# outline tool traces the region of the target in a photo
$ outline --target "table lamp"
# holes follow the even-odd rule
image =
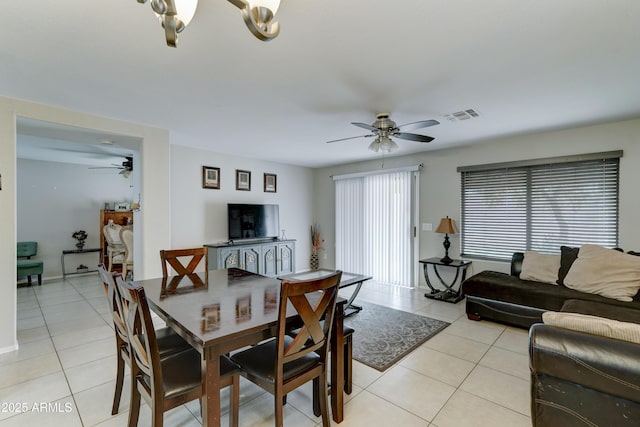
[[[441,218],[439,225],[436,229],[436,233],[445,234],[443,245],[445,249],[445,256],[440,261],[443,263],[448,264],[452,262],[452,259],[448,256],[448,252],[450,245],[449,234],[455,234],[456,232],[455,225],[452,219],[447,216],[446,218]]]

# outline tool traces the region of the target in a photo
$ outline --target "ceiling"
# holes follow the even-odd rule
[[[367,150],[370,139],[358,139],[331,144],[324,141],[367,134],[349,122],[373,123],[376,112],[389,112],[398,124],[429,119],[440,120],[440,125],[416,131],[436,138],[429,144],[400,140],[397,155],[487,141],[506,136],[640,117],[640,2],[636,0],[541,0],[528,2],[509,0],[399,0],[373,3],[365,0],[283,0],[276,18],[281,24],[280,36],[265,44],[249,33],[237,8],[225,0],[201,0],[195,18],[180,36],[178,49],[166,47],[162,30],[148,3],[142,5],[133,0],[87,1],[62,0],[54,2],[13,2],[3,9],[3,24],[0,28],[0,95],[50,104],[89,113],[169,129],[172,144],[204,148],[219,152],[312,167],[374,159],[380,155]],[[445,115],[472,108],[481,115],[471,120],[449,121]]]

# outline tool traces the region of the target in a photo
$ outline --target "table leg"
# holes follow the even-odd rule
[[[202,390],[203,394],[202,399],[203,426],[210,427],[220,427],[220,358],[220,352],[218,346],[208,347],[203,349],[201,362],[202,366]]]
[[[333,419],[336,423],[342,422],[344,417],[343,411],[344,401],[344,334],[343,330],[344,308],[339,306],[334,315],[334,324],[332,329],[331,346],[331,404]]]
[[[353,302],[357,296],[363,284],[363,280],[357,283],[356,288],[350,297],[345,305],[344,310],[344,316],[346,317],[354,314],[362,310],[362,306],[357,305],[353,304]]]

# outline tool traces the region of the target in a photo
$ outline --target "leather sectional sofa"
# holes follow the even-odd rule
[[[484,271],[473,276],[464,281],[461,287],[462,294],[466,296],[466,313],[468,318],[474,320],[484,319],[512,325],[524,328],[528,328],[535,323],[542,323],[542,314],[546,311],[560,311],[566,301],[573,299],[596,302],[605,305],[640,310],[640,295],[636,294],[632,302],[624,302],[594,294],[579,291],[560,286],[520,279],[524,254],[520,252],[515,252],[512,258],[511,265],[511,275],[492,271]]]
[[[633,342],[541,323],[544,311],[575,313],[623,322],[640,324],[640,298],[637,293],[631,302],[624,302],[559,286],[519,279],[523,258],[523,253],[515,253],[512,259],[510,274],[485,271],[469,278],[462,285],[462,291],[466,298],[466,311],[469,318],[475,320],[485,319],[528,328],[531,377],[531,418],[533,427],[580,426],[640,426],[640,337]]]

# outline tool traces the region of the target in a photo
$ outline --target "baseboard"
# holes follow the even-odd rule
[[[16,343],[12,346],[1,348],[0,349],[0,354],[8,353],[13,351],[17,351],[19,348],[19,347],[18,343]]]

